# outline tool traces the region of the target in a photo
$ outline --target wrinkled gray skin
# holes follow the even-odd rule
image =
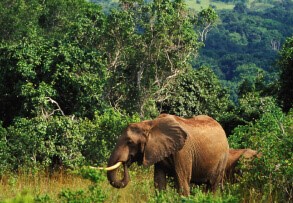
[[[124,170],[124,176],[121,181],[117,177],[117,169],[106,173],[111,185],[117,188],[122,188],[126,186],[130,179],[128,171],[128,167],[134,162],[147,166],[154,165],[154,176],[155,188],[161,190],[166,188],[167,181],[166,176],[174,176],[175,186],[180,194],[186,195],[190,195],[190,183],[201,184],[206,184],[208,189],[215,191],[217,186],[222,180],[228,156],[229,149],[227,139],[224,131],[220,124],[210,117],[202,115],[187,119],[167,114],[163,114],[155,119],[131,124],[126,128],[120,137],[108,161],[108,166],[111,166],[120,161],[123,162]]]

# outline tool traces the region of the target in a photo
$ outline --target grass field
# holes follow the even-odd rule
[[[164,193],[156,193],[153,184],[153,167],[145,168],[134,165],[130,169],[130,174],[131,180],[126,188],[120,189],[113,188],[106,179],[106,172],[98,172],[104,178],[96,184],[96,189],[91,192],[89,192],[93,183],[87,179],[84,179],[80,176],[68,173],[56,173],[50,177],[50,176],[45,173],[25,173],[20,173],[17,175],[6,175],[1,177],[0,182],[0,203],[17,203],[44,202],[48,203],[57,202],[69,202],[73,203],[96,202],[119,203],[132,203],[155,202],[216,202],[220,203],[237,202],[258,202],[257,200],[261,198],[267,202],[274,202],[271,196],[264,196],[253,189],[242,194],[239,194],[239,190],[235,189],[239,185],[226,185],[224,191],[217,190],[216,194],[208,193],[204,193],[202,187],[197,187],[193,188],[192,193],[189,197],[183,197],[177,194],[170,185]],[[102,199],[96,199],[92,202],[90,198],[94,195],[98,197],[102,197]],[[63,193],[63,197],[59,197],[63,190],[68,192]],[[81,194],[77,192],[81,190]]]
[[[51,176],[45,173],[21,173],[13,175],[9,174],[0,177],[0,202],[18,202],[17,197],[32,199],[38,198],[45,202],[62,202],[59,197],[60,192],[67,190],[76,191],[87,190],[92,183],[90,180],[82,178],[81,176],[62,172],[60,173],[56,173]],[[134,202],[147,202],[150,197],[153,196],[155,191],[153,185],[152,168],[149,169],[135,170],[130,171],[130,175],[135,180],[130,182],[127,187],[123,189],[116,189],[111,186],[106,179],[106,172],[101,173],[105,176],[103,181],[98,185],[107,197],[105,202],[115,202],[119,203]]]
[[[45,173],[35,173],[37,174],[29,173],[27,174],[21,173],[14,175],[8,174],[1,177],[0,182],[0,202],[6,199],[12,199],[16,197],[21,194],[28,194],[34,197],[40,196],[39,197],[49,196],[51,199],[56,200],[58,199],[58,194],[64,189],[69,188],[82,189],[86,189],[91,183],[90,181],[82,178],[82,177],[74,175],[62,173],[56,173],[51,176]]]
[[[201,3],[197,3],[197,1],[195,0],[186,0],[186,2],[187,6],[197,11],[208,8],[211,5],[217,7],[215,8],[220,10],[229,9],[233,9],[235,5],[234,3],[227,3],[219,2],[215,2],[208,0],[202,0],[198,1]]]

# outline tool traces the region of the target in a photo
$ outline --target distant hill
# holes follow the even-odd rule
[[[205,65],[212,67],[215,72],[221,79],[228,80],[234,79],[235,71],[239,66],[246,64],[253,64],[270,73],[274,71],[274,65],[279,50],[287,37],[291,36],[293,32],[293,4],[291,0],[241,0],[237,1],[233,0],[186,0],[187,6],[196,13],[201,10],[206,8],[211,7],[218,13],[219,20],[216,26],[208,33],[207,40],[203,43],[206,45],[202,48],[198,57],[192,64],[196,68]],[[90,0],[103,6],[104,9],[107,10],[118,5],[119,0]]]
[[[217,11],[220,21],[215,28],[210,31],[198,58],[195,62],[195,67],[197,67],[204,64],[212,66],[216,73],[224,79],[230,80],[233,79],[235,70],[239,66],[246,64],[255,64],[266,71],[271,72],[274,70],[274,65],[278,52],[282,46],[286,38],[292,36],[293,30],[293,3],[282,4],[277,2],[276,4],[265,4],[260,10],[260,4],[256,7],[249,8],[246,4],[236,4],[232,10],[219,10]]]

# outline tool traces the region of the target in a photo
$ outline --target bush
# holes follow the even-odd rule
[[[105,62],[102,58],[98,51],[80,47],[80,43],[45,39],[39,36],[31,36],[31,38],[23,39],[21,43],[11,44],[0,44],[0,66],[4,68],[0,68],[0,94],[3,95],[0,99],[0,120],[4,121],[5,125],[10,125],[15,117],[21,117],[32,118],[44,113],[55,112],[55,106],[48,102],[48,98],[52,98],[57,101],[66,115],[74,114],[83,117],[88,117],[92,118],[95,110],[104,108],[105,103],[102,97],[103,89],[107,79],[106,68]]]
[[[67,168],[74,168],[85,163],[85,158],[88,163],[100,163],[105,162],[108,158],[117,138],[129,122],[139,122],[138,116],[131,116],[125,115],[113,109],[108,109],[103,113],[96,113],[94,120],[84,119],[65,116],[51,116],[46,118],[41,116],[30,119],[22,118],[15,119],[12,125],[6,128],[0,127],[0,154],[1,162],[0,174],[7,170],[23,168],[27,167],[31,170],[40,168],[59,169],[62,167]]]
[[[239,187],[245,191],[250,191],[251,188],[261,195],[264,201],[272,198],[276,201],[280,201],[289,200],[293,193],[292,189],[293,175],[293,170],[292,163],[293,155],[292,151],[293,147],[293,110],[287,116],[282,112],[280,108],[272,104],[267,107],[260,119],[245,126],[240,126],[235,129],[234,134],[229,139],[231,148],[251,148],[262,152],[262,157],[253,161],[252,164],[242,166],[243,173],[243,177]]]
[[[170,203],[175,202],[173,203],[182,202],[199,203],[203,202],[210,203],[208,202],[215,203],[232,203],[239,202],[239,199],[233,195],[224,193],[220,195],[215,195],[212,193],[204,193],[200,187],[193,187],[191,191],[191,195],[187,197],[180,196],[174,189],[169,189],[165,191],[162,191],[158,192],[157,190],[157,194],[151,198],[150,198],[148,202],[153,203],[157,203],[166,202]]]
[[[101,186],[100,183],[105,180],[105,176],[102,173],[104,172],[99,170],[91,169],[86,169],[84,168],[80,170],[80,174],[85,178],[91,180],[93,184],[89,186],[88,190],[82,190],[72,191],[71,189],[67,189],[63,191],[59,194],[59,198],[60,198],[62,202],[79,203],[104,202],[106,198],[106,195]]]
[[[83,159],[80,149],[84,142],[84,138],[79,129],[78,120],[73,120],[69,117],[61,116],[63,117],[55,116],[48,119],[38,117],[31,119],[22,118],[16,119],[13,125],[7,128],[7,142],[9,146],[10,159],[10,163],[13,168],[16,169],[20,167],[27,167],[32,168],[40,166],[43,167],[49,167],[53,168],[62,166],[67,167],[74,167],[82,163]]]
[[[112,150],[116,143],[117,139],[122,132],[125,127],[130,123],[135,122],[139,122],[139,118],[138,115],[130,116],[127,115],[115,110],[112,108],[106,110],[103,114],[96,112],[95,117],[93,121],[85,120],[82,126],[82,130],[86,140],[85,144],[83,148],[83,153],[89,163],[93,164],[105,162],[109,157]]]

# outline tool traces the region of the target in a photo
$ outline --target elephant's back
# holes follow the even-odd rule
[[[219,141],[222,140],[226,140],[226,135],[224,130],[222,127],[217,121],[210,117],[206,115],[198,115],[188,119],[177,117],[176,119],[182,126],[185,130],[187,130],[189,135],[196,138],[201,137],[199,138],[200,140],[202,136],[215,140],[214,139]]]
[[[224,130],[220,124],[217,121],[210,117],[205,115],[201,115],[188,119],[191,124],[189,125],[188,130],[188,134],[190,135],[192,142],[196,142],[198,145],[202,147],[204,151],[209,152],[213,154],[216,152],[228,153],[228,148],[229,150],[226,134]]]
[[[179,122],[183,129],[187,132],[188,136],[185,143],[185,148],[189,148],[192,150],[200,151],[204,151],[207,155],[213,155],[217,153],[220,154],[228,154],[229,148],[227,139],[225,131],[222,127],[217,121],[210,117],[206,115],[199,115],[191,118],[185,119],[187,118],[176,117],[175,119]]]
[[[211,127],[220,127],[221,129],[221,125],[215,120],[209,116],[205,115],[200,115],[189,118],[185,118],[177,117],[175,119],[182,124],[188,125],[192,127]]]

